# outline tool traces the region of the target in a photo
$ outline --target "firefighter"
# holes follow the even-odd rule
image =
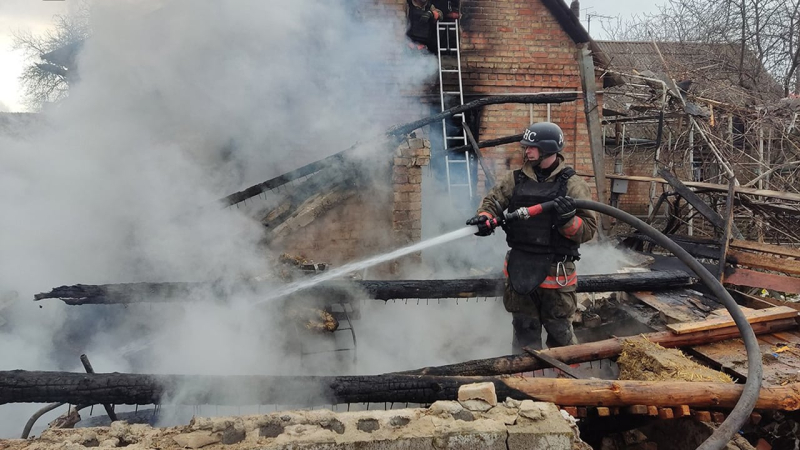
[[[515,354],[521,353],[523,347],[542,348],[542,325],[548,333],[546,343],[549,348],[576,344],[571,319],[577,308],[575,261],[579,259],[579,245],[593,238],[597,228],[597,219],[593,211],[576,209],[574,198],[592,200],[588,184],[575,174],[574,169],[566,165],[562,151],[564,147],[564,136],[559,126],[548,121],[531,124],[524,132],[521,144],[524,155],[522,168],[511,172],[499,180],[483,200],[475,217],[467,221],[467,225],[478,225],[478,236],[488,236],[494,232],[495,223],[486,219],[501,217],[504,209],[513,210],[552,200],[555,204],[554,210],[523,220],[508,223],[504,227],[510,251],[506,255],[504,272],[506,276],[505,291],[503,300],[506,310],[512,314],[513,336],[512,349]]]
[[[435,24],[443,16],[442,11],[433,6],[432,0],[407,0],[408,4],[408,29],[406,34],[413,42],[412,47],[419,50],[427,48],[434,52],[435,48]]]

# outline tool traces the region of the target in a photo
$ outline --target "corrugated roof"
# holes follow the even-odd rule
[[[750,52],[745,52],[745,76],[741,83],[739,77],[740,47],[735,45],[688,42],[662,42],[596,41],[597,46],[610,58],[610,68],[616,71],[630,73],[650,71],[661,77],[668,75],[679,81],[688,79],[693,81],[690,94],[739,105],[752,104],[758,99],[775,95],[780,97],[780,87]],[[771,84],[776,92],[753,96],[756,86],[760,90]],[[663,58],[663,62],[659,54],[659,50]]]

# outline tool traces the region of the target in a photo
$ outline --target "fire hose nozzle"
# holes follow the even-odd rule
[[[507,223],[513,222],[519,220],[526,220],[532,217],[551,210],[554,206],[554,202],[551,201],[546,202],[528,207],[522,207],[512,212],[505,214],[505,218],[504,222]]]

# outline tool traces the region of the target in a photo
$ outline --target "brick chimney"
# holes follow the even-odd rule
[[[570,9],[575,16],[580,19],[580,5],[579,0],[572,0],[571,4],[570,5]]]

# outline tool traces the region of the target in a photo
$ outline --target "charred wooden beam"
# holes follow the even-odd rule
[[[408,374],[450,376],[496,375],[520,373],[548,368],[549,365],[528,354],[519,354],[471,361],[435,367],[429,367],[401,373]],[[622,345],[626,338],[613,338],[605,340],[544,350],[540,353],[567,364],[572,364],[617,357],[622,350]],[[736,326],[722,329],[701,331],[696,333],[677,335],[668,331],[651,333],[643,335],[647,339],[668,348],[677,348],[722,341],[741,337]],[[757,335],[773,333],[797,328],[797,322],[793,319],[783,319],[775,321],[751,324],[752,328]]]
[[[511,95],[487,97],[448,109],[439,114],[390,128],[383,136],[394,137],[401,136],[426,125],[446,119],[456,114],[489,105],[509,103],[535,104],[572,102],[578,98],[576,93],[559,93],[555,92],[525,95]],[[276,177],[234,193],[219,200],[225,207],[236,204],[281,186],[292,181],[314,173],[322,169],[339,165],[347,161],[350,152],[356,149],[356,145],[350,148]],[[364,145],[361,141],[357,146]]]
[[[523,138],[523,134],[510,135],[511,136],[483,141],[478,143],[478,148],[488,148],[511,143],[517,143]],[[473,146],[470,144],[461,146],[448,148],[447,150],[452,152],[465,151],[469,150]]]
[[[697,210],[702,215],[714,225],[721,230],[725,230],[727,221],[703,201],[699,196],[676,177],[672,173],[665,169],[660,169],[659,173],[672,187],[679,194]],[[733,224],[732,232],[741,239],[741,234]]]
[[[323,282],[304,292],[336,302],[351,298],[357,293],[378,300],[413,298],[454,298],[497,297],[503,294],[504,279],[486,279],[416,280],[339,280]],[[143,283],[60,286],[46,293],[35,294],[34,299],[59,298],[69,305],[188,301],[192,292],[206,291],[221,297],[229,295],[233,289],[258,289],[258,283],[246,282],[234,287],[218,283],[191,283],[171,282],[167,283]],[[697,280],[681,270],[600,275],[588,275],[578,278],[577,292],[606,292],[673,289],[694,284]]]
[[[489,189],[495,185],[495,180],[494,173],[487,167],[480,149],[480,147],[468,125],[463,122],[463,129],[467,137],[472,150],[482,169],[486,178],[486,188]]]
[[[400,136],[408,133],[426,125],[452,117],[453,115],[490,105],[511,103],[528,104],[564,103],[574,101],[578,98],[576,93],[565,93],[553,92],[551,93],[543,93],[523,95],[501,95],[481,98],[462,105],[451,108],[433,116],[393,127],[387,131],[386,135],[395,136]]]
[[[85,374],[61,372],[0,371],[0,404],[42,402],[140,404],[156,404],[170,402],[193,405],[204,404],[230,405],[275,404],[309,405],[355,403],[405,402],[422,404],[456,399],[460,385],[478,382],[493,382],[499,398],[532,399],[564,405],[591,406],[623,406],[641,404],[658,406],[733,407],[741,394],[743,385],[721,383],[551,379],[546,378],[446,377],[387,374],[370,376],[209,376],[125,374],[120,373],[98,374]],[[756,407],[760,409],[800,410],[800,382],[785,386],[762,389]]]

